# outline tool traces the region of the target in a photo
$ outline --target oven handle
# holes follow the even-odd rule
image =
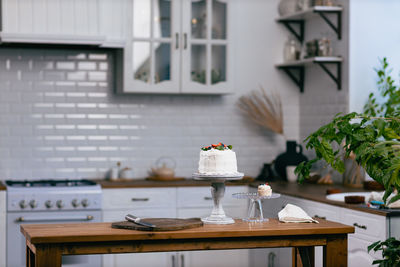
[[[36,218],[22,217],[22,216],[16,219],[16,222],[38,222],[51,221],[56,222],[75,221],[90,221],[94,219],[95,218],[91,215],[87,215],[89,216],[79,216],[71,217],[73,216],[63,217],[48,217]]]

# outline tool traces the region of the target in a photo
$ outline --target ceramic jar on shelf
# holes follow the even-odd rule
[[[289,37],[285,44],[284,49],[284,53],[283,58],[284,56],[284,61],[287,62],[298,60],[300,59],[300,55],[301,49],[300,45],[293,37]]]
[[[284,16],[292,14],[296,12],[297,8],[297,0],[281,0],[279,3],[278,7],[278,11],[280,16]]]

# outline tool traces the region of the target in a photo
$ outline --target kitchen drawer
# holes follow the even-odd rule
[[[128,189],[107,189],[103,190],[103,210],[111,209],[142,208],[166,207],[167,208],[171,207],[175,207],[176,203],[176,188],[156,188],[152,189],[146,188],[130,188]]]
[[[376,259],[381,259],[382,257],[381,251],[375,252],[373,250],[368,253],[368,246],[372,244],[374,242],[368,241],[354,237],[354,235],[349,235],[348,238],[348,248],[349,254],[362,252],[364,254],[369,254],[370,257]]]
[[[103,221],[105,222],[109,222],[124,221],[127,214],[132,214],[142,218],[172,218],[176,217],[176,210],[173,208],[164,208],[156,209],[158,208],[150,209],[138,209],[134,207],[130,209],[120,210],[115,210],[111,211],[111,210],[103,212]]]
[[[285,207],[287,203],[288,204],[292,204],[297,206],[303,209],[305,209],[306,203],[306,201],[300,198],[285,195],[281,195],[281,206],[279,210],[279,211]]]
[[[177,200],[178,208],[183,207],[212,207],[213,203],[211,195],[211,191],[210,187],[181,187],[177,189]],[[248,192],[248,186],[227,186],[224,197],[222,200],[223,207],[228,206],[242,206],[247,207],[247,200],[243,199],[237,199],[232,197],[232,193]]]
[[[318,217],[322,219],[330,220],[331,221],[340,222],[341,218],[340,214],[341,212],[341,208],[326,204],[318,203],[314,201],[307,200],[303,200],[304,202],[304,209],[310,217],[315,217],[318,221]]]
[[[194,218],[192,217],[202,218],[210,216],[212,211],[212,206],[208,207],[204,207],[186,208],[181,208],[177,210],[177,214],[178,218]],[[223,208],[226,215],[232,218],[237,219],[242,219],[246,217],[247,217],[247,205],[246,207],[224,206]]]
[[[342,214],[342,223],[352,226],[355,226],[355,234],[353,235],[355,238],[359,238],[370,241],[385,240],[386,238],[386,228],[387,230],[386,221],[386,217],[377,215],[364,213],[349,209],[343,209]]]

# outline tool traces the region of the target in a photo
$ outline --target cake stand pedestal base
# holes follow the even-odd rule
[[[193,178],[196,180],[204,180],[211,181],[211,193],[213,201],[213,208],[210,216],[200,219],[206,224],[234,224],[235,222],[231,217],[226,216],[222,206],[222,199],[225,193],[225,180],[237,180],[241,179],[245,175],[242,173],[238,173],[223,175],[206,175],[197,173],[193,173]]]
[[[204,223],[211,224],[233,224],[234,220],[230,217],[226,216],[222,206],[222,202],[221,201],[225,193],[225,183],[224,179],[219,181],[212,181],[211,184],[211,192],[213,200],[214,205],[210,216],[201,219]]]

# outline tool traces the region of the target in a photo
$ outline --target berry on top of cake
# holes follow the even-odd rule
[[[202,147],[200,151],[200,155],[198,172],[201,174],[212,175],[218,175],[233,174],[237,173],[237,165],[236,154],[232,149],[232,145],[226,145],[222,143],[214,144],[208,146]]]
[[[258,187],[258,195],[261,196],[271,196],[272,194],[272,190],[271,186],[267,183],[266,184],[260,185]]]

